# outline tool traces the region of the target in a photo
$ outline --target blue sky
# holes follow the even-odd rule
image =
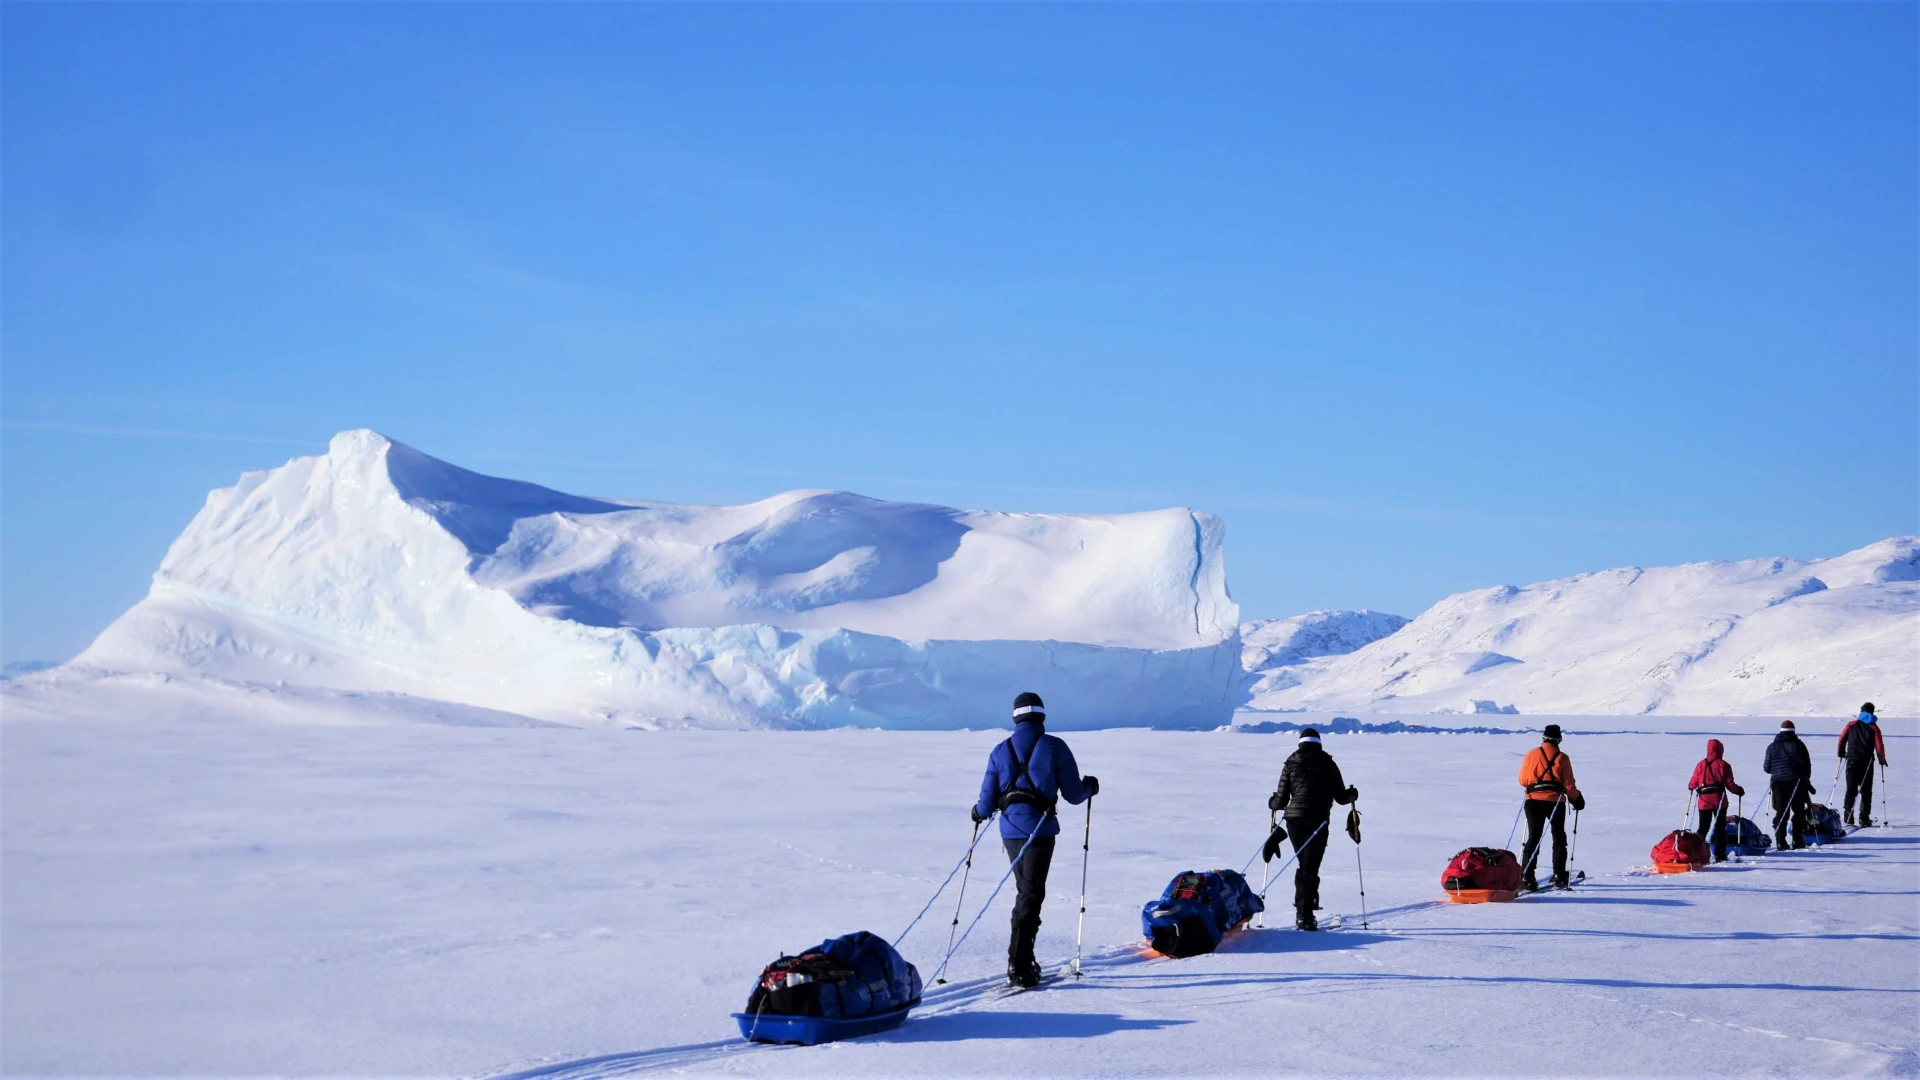
[[[1248,617],[1338,605],[1414,613],[1448,592],[1630,564],[1836,552],[1920,527],[1915,10],[1914,5],[1012,6],[6,5],[4,15],[4,368],[0,370],[1,656],[64,659],[130,604],[207,491],[364,425],[466,466],[584,493],[726,503],[805,486],[1003,510],[1120,511],[1186,503],[1227,518],[1229,583]]]

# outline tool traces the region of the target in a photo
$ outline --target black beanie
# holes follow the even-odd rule
[[[1013,717],[1016,722],[1024,722],[1044,719],[1045,714],[1044,705],[1040,696],[1031,692],[1023,692],[1016,697],[1013,709]]]
[[[1870,714],[1875,714],[1875,708],[1872,702],[1868,702],[1863,704],[1860,710],[1862,712]]]
[[[1562,732],[1560,726],[1556,724],[1550,724],[1545,726],[1543,733],[1543,741],[1558,744],[1562,739]]]

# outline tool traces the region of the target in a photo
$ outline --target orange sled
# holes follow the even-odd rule
[[[1689,862],[1654,862],[1654,872],[1661,874],[1669,874],[1690,872],[1699,868],[1694,864]]]
[[[1511,901],[1516,899],[1519,894],[1517,890],[1479,889],[1449,889],[1446,893],[1449,902],[1466,904]]]

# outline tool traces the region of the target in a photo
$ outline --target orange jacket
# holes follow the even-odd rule
[[[1529,800],[1558,801],[1563,795],[1570,800],[1579,795],[1570,759],[1553,744],[1543,743],[1528,753],[1520,769],[1518,781],[1523,788],[1542,783],[1557,783],[1563,790],[1529,790],[1526,796]]]

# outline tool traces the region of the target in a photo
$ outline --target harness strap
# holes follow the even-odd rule
[[[1011,735],[1005,743],[1012,759],[1018,770],[1013,779],[1013,785],[1001,796],[999,807],[1003,812],[1013,805],[1022,803],[1032,805],[1046,813],[1056,813],[1058,800],[1043,801],[1030,775],[1030,758],[1023,761]],[[1036,738],[1035,747],[1039,744]]]

